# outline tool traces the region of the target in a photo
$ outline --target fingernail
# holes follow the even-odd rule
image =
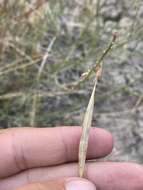
[[[78,179],[76,180],[77,179],[69,181],[66,183],[66,190],[96,190],[96,187],[93,185],[95,184],[93,184],[87,180],[80,180]]]

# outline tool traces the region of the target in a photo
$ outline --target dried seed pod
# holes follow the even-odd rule
[[[86,157],[87,150],[88,144],[89,133],[92,121],[93,113],[94,109],[94,105],[95,93],[97,82],[97,78],[96,78],[92,93],[88,104],[86,112],[84,118],[82,128],[83,128],[81,137],[80,141],[79,150],[79,176],[82,177],[83,177],[85,167]]]
[[[108,48],[104,50],[100,58],[97,60],[96,65],[93,66],[86,74],[86,76],[84,72],[84,76],[83,79],[78,82],[77,85],[86,80],[87,80],[92,73],[92,71],[94,71],[96,75],[95,82],[91,96],[88,104],[86,112],[84,118],[82,126],[82,132],[79,147],[79,176],[82,177],[83,177],[84,173],[86,160],[86,156],[87,152],[88,144],[89,133],[92,121],[93,113],[94,109],[95,93],[98,80],[101,77],[102,71],[103,60],[108,53],[113,47],[114,43],[115,43],[116,39],[117,36],[114,34],[111,41],[107,47]]]

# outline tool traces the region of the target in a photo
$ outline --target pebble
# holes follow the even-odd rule
[[[120,19],[122,14],[122,10],[121,7],[116,7],[112,5],[108,5],[110,6],[106,6],[101,9],[101,14],[104,18],[105,21],[109,20],[116,21],[118,22]]]

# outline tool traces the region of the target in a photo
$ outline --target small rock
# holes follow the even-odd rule
[[[111,6],[106,6],[101,9],[101,14],[104,18],[105,21],[109,20],[116,21],[118,22],[120,19],[122,14],[122,10],[121,7],[117,7],[110,5]]]
[[[131,51],[135,51],[133,50],[137,49],[138,46],[137,45],[138,42],[135,40],[130,42],[127,44],[127,45],[128,50]],[[143,47],[142,46],[142,48],[143,48]]]
[[[143,42],[139,42],[136,48],[137,51],[142,52],[143,50]]]
[[[107,21],[105,24],[105,31],[108,33],[112,33],[117,27],[117,23],[113,21]]]
[[[143,18],[143,2],[140,7],[139,13],[139,17],[142,18]]]
[[[123,17],[120,21],[119,25],[121,28],[125,28],[125,29],[130,27],[132,25],[133,21],[128,17]]]
[[[100,4],[102,5],[100,6],[105,5],[107,6],[108,5],[115,5],[117,2],[117,0],[101,0]]]

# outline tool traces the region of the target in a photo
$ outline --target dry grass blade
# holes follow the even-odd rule
[[[114,34],[112,40],[109,44],[106,50],[104,51],[99,60],[97,60],[97,62],[95,66],[94,66],[86,73],[85,74],[84,78],[79,81],[78,84],[82,82],[88,78],[90,78],[89,77],[93,71],[94,71],[96,75],[95,84],[89,102],[84,118],[82,127],[83,127],[82,133],[80,141],[79,150],[79,176],[82,177],[83,177],[84,173],[86,158],[86,156],[88,144],[89,133],[92,121],[94,107],[95,93],[98,80],[100,77],[102,72],[102,68],[103,60],[110,50],[112,49],[116,39],[116,34]]]
[[[53,46],[56,39],[56,37],[54,37],[51,42],[47,48],[46,52],[44,56],[38,72],[36,80],[37,86],[39,86],[40,81],[42,73],[44,69],[44,67],[47,61],[48,55],[49,57],[49,52],[50,52]],[[30,117],[31,115],[30,120],[30,126],[35,126],[35,122],[37,107],[37,103],[39,96],[39,89],[37,93],[37,90],[33,96],[32,111],[30,113]]]
[[[96,76],[95,83],[95,84],[91,95],[87,109],[84,117],[83,124],[83,129],[80,142],[79,149],[79,176],[82,177],[83,177],[85,165],[86,155],[88,144],[89,133],[92,121],[93,113],[94,109],[94,105],[95,93],[98,79]]]

